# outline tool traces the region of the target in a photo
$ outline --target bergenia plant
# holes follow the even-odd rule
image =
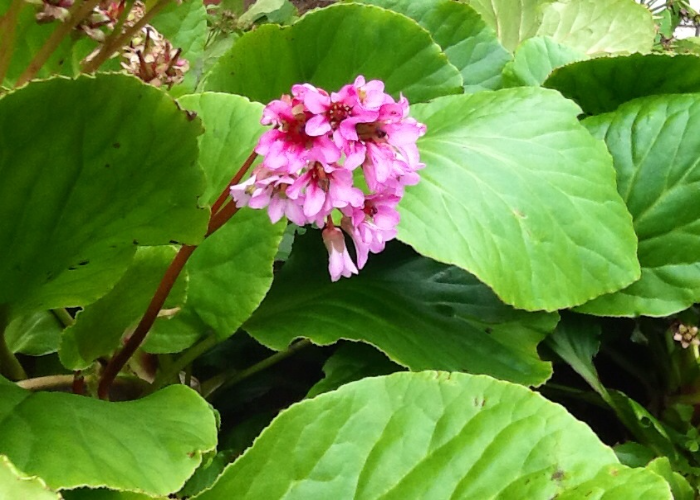
[[[425,133],[425,126],[409,116],[409,102],[402,95],[398,102],[384,91],[384,83],[378,80],[367,82],[361,74],[355,81],[330,94],[309,84],[297,84],[292,87],[292,93],[270,103],[265,107],[261,124],[275,126],[263,134],[254,151],[265,158],[246,182],[231,187],[231,194],[238,207],[266,208],[273,224],[285,216],[300,227],[310,223],[323,230],[322,236],[329,253],[329,272],[333,281],[356,274],[366,264],[369,253],[380,253],[387,242],[395,238],[400,217],[396,208],[404,193],[404,186],[416,184],[418,180],[417,170],[425,166],[420,163],[416,140]],[[358,262],[353,262],[346,247],[343,235],[338,226],[352,238]],[[367,186],[365,193],[359,186]]]
[[[0,0],[0,497],[15,500],[213,500],[538,499],[691,500],[700,497],[700,206],[700,54],[695,6],[686,0],[353,0]]]

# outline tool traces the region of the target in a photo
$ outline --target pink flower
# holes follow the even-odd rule
[[[388,241],[396,237],[399,215],[396,208],[404,192],[404,187],[419,182],[418,169],[425,167],[420,161],[416,140],[427,132],[425,126],[408,116],[409,103],[402,95],[398,101],[384,91],[383,82],[358,76],[353,83],[342,87],[338,92],[330,93],[307,83],[292,86],[291,95],[285,95],[265,106],[261,123],[275,127],[263,134],[256,147],[256,152],[265,157],[250,179],[231,188],[231,194],[238,207],[267,208],[271,220],[276,223],[283,215],[298,225],[313,224],[323,229],[322,236],[329,253],[329,272],[333,281],[356,274],[366,264],[369,254],[381,252]],[[354,241],[357,258],[357,267],[346,249],[343,231]],[[341,221],[341,229],[333,224],[339,217]],[[359,179],[363,189],[354,186]]]
[[[385,244],[396,236],[396,230],[400,217],[396,209],[400,197],[391,194],[368,195],[362,208],[352,208],[343,210],[344,216],[341,222],[341,226],[352,239],[355,245],[357,256],[357,268],[362,269],[367,261],[369,252],[376,254],[384,250]]]
[[[353,262],[347,250],[343,234],[341,230],[334,226],[329,225],[322,232],[322,237],[325,245],[329,253],[329,264],[328,268],[332,281],[337,281],[342,276],[349,277],[353,274],[358,274],[357,268]]]

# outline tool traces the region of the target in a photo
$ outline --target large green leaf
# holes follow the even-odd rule
[[[197,137],[201,130],[199,121],[183,111],[163,92],[126,75],[109,74],[72,80],[60,78],[31,84],[0,99],[0,209],[3,216],[0,225],[0,303],[25,304],[35,309],[84,304],[96,300],[114,284],[129,263],[137,245],[163,245],[172,241],[195,244],[202,240],[208,219],[207,211],[198,208],[198,198],[204,190],[203,175],[197,164]]]
[[[244,328],[259,341],[276,350],[284,349],[296,337],[306,337],[321,345],[330,344],[342,338],[370,343],[384,352],[394,361],[413,370],[438,369],[483,373],[525,384],[541,384],[551,375],[551,366],[539,359],[535,347],[555,326],[559,316],[552,314],[533,314],[515,310],[501,303],[490,290],[467,273],[453,266],[447,266],[417,255],[407,247],[397,243],[389,246],[382,254],[371,257],[368,264],[357,277],[332,284],[327,273],[327,254],[318,232],[310,231],[296,239],[292,255],[278,275],[270,292]]]
[[[469,4],[481,15],[485,22],[495,30],[504,47],[512,52],[524,40],[536,35],[542,20],[542,7],[553,0],[468,0]]]
[[[504,86],[541,86],[553,69],[566,64],[586,58],[585,54],[555,41],[549,37],[534,37],[525,41],[516,49],[513,60],[504,67],[503,74],[503,80]]]
[[[700,92],[700,57],[693,55],[683,55],[653,54],[647,55],[633,54],[626,56],[593,59],[572,64],[555,70],[545,82],[543,86],[555,89],[576,102],[588,114],[593,115],[613,111],[621,104],[635,98],[652,95],[678,93]]]
[[[581,311],[598,315],[627,316],[666,316],[685,309],[700,299],[700,205],[698,201],[700,138],[696,132],[700,127],[700,94],[658,96],[642,98],[623,105],[615,112],[586,119],[583,124],[597,137],[604,138],[614,158],[618,182],[618,189],[634,219],[634,226],[639,239],[638,257],[642,267],[641,279],[623,290],[597,299],[582,306]]]
[[[607,0],[603,2],[596,0],[558,0],[547,5],[543,10],[542,22],[537,34],[541,36],[550,36],[555,40],[590,55],[609,53],[650,52],[656,35],[656,28],[651,13],[647,7],[631,0]]]
[[[36,477],[29,477],[17,470],[11,462],[4,455],[0,455],[0,498],[4,500],[61,500],[61,495],[51,491],[41,479]]]
[[[470,4],[480,13],[486,22],[496,30],[503,45],[512,52],[523,41],[534,36],[550,36],[559,42],[586,53],[650,52],[656,34],[654,22],[648,9],[630,0],[608,0],[604,2],[591,0],[469,0]]]
[[[423,372],[398,374],[363,380],[295,405],[283,413],[263,432],[250,449],[227,469],[211,489],[198,496],[196,500],[241,499],[289,500],[450,499],[520,499],[583,498],[576,493],[588,488],[595,477],[603,491],[618,491],[624,485],[628,492],[620,498],[671,499],[668,487],[662,478],[642,468],[632,474],[619,464],[612,450],[603,445],[588,427],[577,421],[561,407],[522,387],[486,377],[454,373]],[[610,465],[615,465],[620,475],[608,473]]]
[[[0,453],[7,455],[16,466],[28,474],[41,476],[50,487],[57,489],[82,486],[103,487],[164,495],[179,489],[200,463],[204,452],[216,446],[216,425],[214,415],[207,403],[191,389],[179,385],[169,387],[141,400],[121,403],[111,403],[70,394],[42,392],[32,393],[0,379],[0,420],[3,430],[0,434]]]
[[[419,2],[408,0],[362,0],[362,3],[377,5],[405,15],[413,19],[429,32],[445,53],[450,63],[459,69],[463,79],[463,84],[466,92],[474,92],[487,89],[496,89],[501,87],[501,73],[504,66],[511,58],[509,52],[500,44],[494,31],[484,22],[476,11],[468,5],[448,0],[424,0]]]
[[[602,294],[622,288],[637,279],[639,274],[632,220],[616,190],[612,161],[602,142],[594,139],[576,119],[579,108],[555,92],[537,88],[517,88],[459,96],[442,97],[428,104],[412,106],[412,114],[427,125],[427,134],[417,142],[425,165],[418,185],[409,187],[400,206],[399,238],[423,254],[440,261],[457,265],[471,272],[492,288],[504,302],[526,310],[554,310],[580,304]]]
[[[134,327],[143,315],[165,272],[176,254],[176,248],[168,246],[139,248],[132,264],[112,290],[93,304],[88,305],[79,313],[75,324],[64,330],[59,353],[62,364],[72,370],[86,369],[98,357],[108,355],[120,346],[120,341],[130,327]],[[164,307],[168,309],[180,306],[185,301],[186,289],[186,280],[179,280],[176,286],[169,295]]]
[[[184,316],[182,322],[176,317],[169,320],[160,319],[154,335],[161,338],[152,340],[146,349],[171,352],[183,347],[183,340],[197,340],[191,329],[201,321],[210,327],[221,339],[232,335],[259,305],[272,283],[273,262],[286,225],[283,221],[272,225],[266,212],[248,209],[239,212],[225,225],[203,242],[188,261],[186,268],[189,276],[188,299],[180,315]],[[263,107],[242,97],[228,94],[206,93],[181,97],[180,102],[184,107],[197,113],[206,128],[200,139],[200,164],[210,182],[203,198],[210,203],[216,199],[250,154],[265,128],[259,124]],[[173,342],[170,347],[166,335],[173,335]]]
[[[360,73],[368,79],[380,78],[385,82],[387,91],[397,96],[401,91],[411,101],[422,101],[461,90],[462,82],[458,69],[453,67],[427,32],[407,17],[373,6],[351,4],[343,5],[339,4],[309,13],[292,26],[283,28],[276,25],[264,25],[242,36],[228,53],[221,57],[207,78],[205,86],[207,90],[222,91],[244,95],[254,100],[266,103],[290,91],[292,84],[308,82],[333,91],[353,81]]]

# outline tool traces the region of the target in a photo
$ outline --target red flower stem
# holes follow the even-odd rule
[[[23,0],[13,0],[4,16],[0,17],[0,32],[3,33],[3,38],[0,42],[0,86],[4,80],[11,61],[14,49],[17,18],[19,12],[25,4]]]
[[[258,155],[253,151],[246,160],[239,170],[230,181],[217,200],[213,204],[211,209],[214,216],[219,211],[225,202],[230,196],[229,188],[234,185],[238,184],[257,157]]]
[[[197,247],[196,246],[184,245],[178,252],[165,273],[144,315],[135,330],[122,349],[110,360],[101,377],[98,389],[98,395],[100,399],[108,399],[109,391],[112,384],[116,377],[145,339],[147,334],[155,321],[165,301],[187,261]]]
[[[15,87],[17,88],[33,79],[57,48],[65,37],[84,19],[92,12],[95,7],[99,4],[100,0],[87,0],[84,2],[77,0],[70,9],[67,20],[57,26],[45,43],[39,50],[31,61],[26,69],[16,82]]]
[[[103,371],[98,388],[98,395],[100,399],[108,399],[110,388],[119,373],[143,342],[154,323],[180,273],[197,246],[183,245],[180,249],[166,271],[145,313],[134,331],[125,344],[121,351],[114,355]],[[221,207],[229,197],[229,186],[238,183],[258,155],[254,151],[247,159],[217,200],[219,210],[214,212],[214,206],[205,238],[211,235],[228,221],[238,210],[235,203],[231,202]]]
[[[232,201],[225,205],[220,211],[213,215],[210,221],[208,230],[207,237],[217,230],[227,222],[238,210],[238,208],[235,203]]]

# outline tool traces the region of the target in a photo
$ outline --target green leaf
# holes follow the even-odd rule
[[[424,255],[468,270],[493,289],[504,302],[526,310],[554,310],[580,304],[598,295],[622,288],[638,278],[639,270],[631,218],[615,188],[615,175],[611,159],[602,142],[594,139],[577,120],[578,107],[555,92],[537,88],[517,88],[460,96],[439,97],[430,104],[412,106],[412,115],[427,126],[427,134],[417,142],[425,165],[418,185],[408,187],[399,208],[401,219],[398,237]]]
[[[558,496],[556,500],[615,500],[662,499],[673,500],[674,498],[666,481],[660,476],[646,469],[634,469],[619,465],[610,465],[601,470],[594,478]]]
[[[332,92],[351,82],[361,73],[368,80],[378,78],[385,82],[387,91],[397,96],[401,92],[411,101],[424,101],[438,96],[461,91],[462,81],[458,69],[451,65],[427,32],[407,17],[376,7],[352,4],[339,4],[309,13],[292,26],[283,28],[275,25],[264,25],[242,36],[228,53],[221,57],[207,78],[205,85],[206,90],[222,91],[244,95],[254,100],[266,103],[288,92],[294,83],[308,82]]]
[[[94,303],[87,306],[78,314],[75,324],[64,330],[59,353],[62,364],[67,368],[73,370],[86,369],[98,357],[108,355],[120,346],[120,341],[129,328],[135,327],[147,308],[166,270],[177,253],[176,248],[168,247],[145,247],[138,250],[131,266],[109,293]],[[168,309],[180,306],[185,301],[186,291],[186,280],[180,280],[169,295],[164,308]]]
[[[547,337],[546,344],[589,384],[599,394],[607,401],[611,401],[607,390],[600,380],[596,369],[593,363],[593,358],[599,351],[601,330],[600,326],[594,319],[583,316],[567,314],[563,316],[554,333]]]
[[[640,469],[632,474],[619,465],[620,479],[616,481],[607,466],[618,464],[614,453],[600,442],[590,429],[576,420],[561,407],[522,387],[486,377],[455,373],[424,372],[396,374],[363,380],[295,405],[280,414],[247,452],[229,467],[211,489],[198,496],[195,500],[241,499],[356,499],[523,499],[532,500],[558,498],[578,498],[574,492],[595,477],[605,490],[614,491],[625,485],[629,495],[648,492],[644,499],[671,499],[667,489],[662,491],[657,484],[666,486],[662,479],[649,471]]]
[[[450,63],[461,71],[465,92],[474,92],[489,89],[501,88],[501,73],[505,64],[513,57],[500,43],[494,31],[484,22],[476,11],[468,5],[448,0],[425,0],[418,2],[407,0],[362,0],[361,3],[376,5],[405,15],[413,19],[428,31],[444,52]]]
[[[555,70],[545,82],[543,86],[555,89],[576,102],[588,114],[593,115],[613,111],[626,102],[639,97],[663,94],[700,92],[700,57],[692,55],[679,55],[653,54],[649,55],[634,54],[627,56],[595,59],[574,63]]]
[[[613,156],[617,173],[618,189],[634,219],[634,227],[639,239],[638,257],[642,267],[641,279],[627,288],[611,295],[603,296],[580,307],[580,311],[592,314],[611,316],[666,316],[685,309],[700,299],[700,206],[697,202],[697,183],[700,178],[700,166],[697,161],[700,138],[695,132],[700,126],[700,95],[669,95],[644,98],[622,105],[616,112],[585,119],[584,124],[594,136],[605,140]]]
[[[174,86],[170,91],[171,95],[177,95],[190,92],[195,88],[197,81],[201,78],[203,70],[203,58],[208,35],[207,18],[207,11],[203,2],[195,0],[186,0],[182,2],[173,2],[166,6],[150,23],[169,40],[173,48],[182,50],[181,56],[189,62],[189,69],[185,74],[183,82]]]
[[[521,42],[536,35],[542,20],[542,10],[545,5],[554,0],[469,0],[468,3],[481,15],[485,22],[495,30],[504,47],[513,52]]]
[[[157,354],[181,352],[191,346],[201,338],[214,333],[212,328],[205,323],[192,308],[188,308],[186,304],[176,315],[157,318],[142,347],[145,352]]]
[[[121,403],[111,403],[70,394],[44,392],[30,393],[2,379],[0,383],[0,419],[3,431],[0,435],[0,451],[26,473],[42,477],[50,487],[70,489],[81,486],[102,487],[160,495],[166,495],[179,489],[200,463],[202,452],[213,449],[216,444],[216,426],[214,416],[208,404],[192,390],[181,385],[171,386],[143,399]],[[41,443],[36,446],[27,446],[27,443]]]
[[[614,446],[614,450],[618,458],[622,464],[631,467],[643,467],[656,457],[656,454],[649,448],[639,443],[632,441],[628,441],[624,443]]]
[[[323,393],[336,389],[345,384],[359,380],[363,378],[390,374],[401,370],[400,366],[392,362],[380,351],[371,346],[360,343],[344,343],[329,357],[323,367],[325,377],[314,385],[307,394],[307,398],[311,398]]]
[[[367,266],[355,277],[332,284],[327,271],[327,254],[318,231],[308,231],[304,236],[297,236],[292,255],[276,278],[270,293],[243,328],[264,345],[277,350],[285,349],[296,337],[307,337],[317,344],[326,345],[342,339],[362,341],[376,346],[392,360],[413,370],[438,369],[483,373],[525,384],[541,384],[551,375],[551,366],[539,359],[535,347],[554,327],[558,319],[556,314],[531,314],[513,309],[501,303],[489,289],[461,269],[444,265],[417,255],[407,247],[396,243],[390,245],[382,254],[371,257]]]
[[[37,311],[30,313],[23,314],[11,320],[4,333],[4,337],[11,352],[35,356],[41,356],[57,351],[60,342],[63,326],[54,314],[49,311]]]
[[[513,87],[518,86],[541,86],[551,72],[556,68],[575,61],[586,59],[586,55],[574,49],[558,43],[549,37],[534,37],[523,42],[515,51],[514,60],[506,65],[503,71],[503,81],[505,86]]]
[[[665,479],[671,488],[674,500],[695,500],[696,496],[695,491],[686,478],[672,469],[670,461],[667,457],[660,457],[648,463],[647,468]]]
[[[265,17],[272,17],[271,22],[275,22],[276,14],[287,13],[293,14],[296,10],[289,0],[257,0],[244,14],[239,17],[238,21],[240,26],[248,26]]]
[[[109,74],[72,80],[60,78],[34,83],[0,98],[0,175],[0,212],[3,216],[0,232],[0,302],[34,309],[81,305],[94,301],[109,290],[125,270],[137,245],[162,245],[172,242],[199,244],[206,229],[209,214],[196,203],[204,188],[202,172],[196,165],[197,149],[196,137],[202,131],[199,121],[181,110],[166,94],[129,76]]]
[[[238,328],[258,307],[272,284],[273,276],[273,261],[286,226],[284,220],[272,225],[266,212],[247,209],[239,212],[226,224],[204,242],[193,255],[186,267],[190,277],[187,302],[184,308],[193,310],[205,323],[211,327],[221,340],[232,335]]]
[[[185,0],[181,3],[174,3],[170,4],[154,17],[150,24],[169,40],[173,48],[182,49],[182,57],[193,63],[202,57],[208,37],[206,8],[203,3],[195,0]]]
[[[205,131],[199,138],[200,153],[198,161],[207,178],[207,187],[201,199],[212,205],[254,149],[258,140],[268,127],[263,127],[260,123],[264,106],[237,95],[207,92],[179,97],[178,101],[182,107],[196,113],[203,123]]]
[[[607,0],[603,2],[596,0],[561,0],[548,4],[543,10],[542,23],[537,33],[540,36],[550,36],[556,41],[590,55],[611,53],[650,52],[656,35],[656,27],[649,9],[645,6],[629,0]]]
[[[490,26],[495,29],[503,45],[509,50],[514,51],[521,42],[535,36],[551,36],[556,41],[588,54],[626,52],[650,52],[657,31],[648,8],[629,0],[609,0],[605,2],[594,0],[469,0],[470,5],[476,9]]]
[[[0,498],[10,500],[14,499],[33,500],[61,500],[61,495],[51,491],[41,479],[36,477],[29,477],[20,471],[10,462],[6,456],[0,454]]]

